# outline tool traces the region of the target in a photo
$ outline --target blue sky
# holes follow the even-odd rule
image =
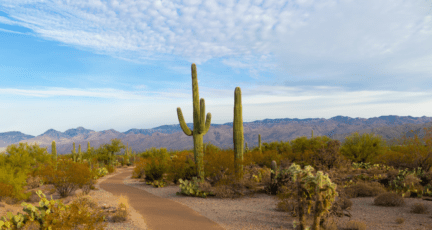
[[[0,132],[17,131],[36,136],[52,128],[61,132],[81,126],[97,131],[112,129],[123,132],[133,128],[151,128],[168,124],[178,124],[176,108],[180,106],[187,123],[192,123],[191,63],[197,63],[200,98],[205,98],[206,112],[212,113],[212,124],[220,124],[233,121],[234,90],[238,86],[242,90],[243,122],[266,119],[287,118],[330,118],[338,115],[367,118],[389,115],[421,117],[432,115],[432,2],[428,0],[396,0],[328,1],[324,0],[270,1],[104,1],[84,1],[0,0],[0,103],[1,115]]]

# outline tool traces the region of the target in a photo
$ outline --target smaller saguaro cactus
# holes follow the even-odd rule
[[[313,130],[312,128],[311,137],[312,139],[313,137]]]
[[[73,161],[76,162],[76,155],[75,144],[73,141],[73,148],[71,152],[72,153]]]
[[[259,148],[260,153],[262,153],[261,142],[261,136],[262,135],[258,134],[258,138]]]
[[[78,150],[78,154],[79,156],[78,161],[81,163],[83,159],[82,158],[81,145],[79,144]]]
[[[245,152],[248,152],[249,150],[248,145],[247,147],[247,142],[245,142]]]
[[[91,151],[90,143],[88,140],[87,150],[87,154],[90,155]]]
[[[54,164],[55,170],[57,170],[57,158],[58,158],[56,150],[56,144],[54,140],[52,142],[52,153]]]

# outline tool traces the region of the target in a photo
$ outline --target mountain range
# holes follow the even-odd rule
[[[302,136],[311,137],[311,129],[316,137],[326,135],[332,139],[344,142],[345,138],[355,132],[360,134],[367,133],[373,133],[380,136],[390,145],[393,138],[399,139],[403,136],[410,138],[417,134],[421,140],[425,134],[423,128],[432,127],[432,117],[418,117],[390,115],[370,118],[354,118],[343,116],[336,116],[329,119],[320,118],[292,119],[288,118],[278,119],[266,119],[243,123],[244,131],[244,139],[250,149],[258,145],[258,134],[261,134],[261,143],[268,143],[276,141],[289,141]],[[26,142],[30,144],[36,143],[41,147],[47,147],[48,152],[51,153],[51,142],[56,141],[57,154],[70,154],[75,141],[77,151],[80,143],[82,152],[86,152],[88,140],[92,147],[99,148],[100,145],[109,144],[113,138],[120,139],[125,146],[127,142],[130,148],[137,153],[145,151],[152,147],[170,150],[181,150],[193,148],[193,137],[184,134],[179,124],[175,125],[164,125],[149,129],[131,129],[125,132],[121,132],[111,129],[98,132],[80,127],[62,132],[51,129],[37,136],[28,135],[17,131],[0,133],[0,152],[5,152],[7,146]],[[203,138],[204,143],[210,143],[223,149],[233,148],[233,122],[221,124],[213,124]],[[193,123],[187,123],[188,128],[193,129]]]

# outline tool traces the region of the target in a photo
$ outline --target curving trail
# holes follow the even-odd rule
[[[225,230],[221,226],[206,217],[201,215],[192,209],[186,206],[170,200],[156,196],[140,189],[123,184],[123,180],[130,176],[132,172],[133,168],[129,168],[121,172],[117,175],[107,179],[100,184],[100,188],[117,196],[123,195],[128,197],[130,205],[140,214],[143,216],[147,224],[148,230],[170,230],[174,229],[179,230]]]

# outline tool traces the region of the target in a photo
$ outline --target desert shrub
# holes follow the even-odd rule
[[[392,192],[388,192],[378,195],[374,200],[374,205],[381,206],[391,207],[396,206],[402,206],[405,204],[404,199],[404,198],[397,194]]]
[[[41,226],[39,222],[35,220],[34,221],[30,221],[26,222],[26,224],[20,229],[25,230],[40,230]]]
[[[145,168],[148,161],[146,159],[140,158],[135,162],[136,167],[134,169],[132,174],[132,178],[134,178],[143,179],[145,176]]]
[[[27,183],[27,189],[32,189],[37,188],[42,185],[43,185],[44,182],[43,182],[42,178],[35,176],[37,177],[29,176],[28,177],[26,181]]]
[[[50,164],[44,164],[43,166],[41,165],[39,166],[37,171],[33,174],[33,176],[41,178],[45,185],[46,184],[52,184],[54,179],[55,172],[54,167]]]
[[[353,220],[352,220],[348,222],[344,228],[344,230],[366,230],[366,224],[364,222]]]
[[[247,158],[250,162],[254,162],[255,163],[261,167],[263,167],[263,164],[260,163],[263,162],[263,156],[262,152],[261,152],[256,148],[248,152],[244,155],[244,159],[246,156]]]
[[[53,184],[59,193],[61,197],[66,197],[78,188],[91,183],[92,177],[93,175],[87,165],[83,163],[75,163],[70,160],[67,160],[59,162],[58,169],[55,173]]]
[[[364,163],[369,162],[373,162],[375,158],[385,153],[388,149],[384,140],[381,139],[381,136],[375,136],[374,133],[369,134],[365,133],[360,137],[358,132],[356,132],[350,136],[346,137],[344,142],[339,151],[345,157],[353,162],[357,163],[364,162]]]
[[[91,210],[97,210],[97,204],[87,198],[82,196],[78,199],[74,200],[72,204],[68,205],[70,207],[64,211],[60,211],[59,207],[53,207],[53,214],[47,215],[44,221],[47,225],[52,227],[52,229],[77,229],[78,225],[85,224],[87,228],[85,229],[101,229],[101,230],[106,228],[106,223],[103,223],[104,219],[103,212],[101,211],[96,211],[92,212]]]
[[[428,207],[421,203],[415,203],[411,208],[411,212],[413,213],[420,214],[424,214],[428,213]]]
[[[12,185],[1,182],[0,183],[0,199],[1,197],[12,196],[14,189],[14,187]]]
[[[289,161],[294,162],[304,168],[305,166],[309,165],[313,165],[313,156],[315,153],[314,151],[306,149],[303,153],[294,151],[291,153],[287,153],[282,155],[282,156],[284,159],[288,159]]]
[[[415,134],[414,138],[408,139],[405,137],[398,141],[399,146],[391,146],[388,155],[385,160],[386,160],[388,165],[394,165],[395,168],[401,169],[407,168],[410,170],[414,170],[418,168],[422,168],[424,172],[428,172],[432,167],[432,152],[430,152],[430,141],[432,141],[425,138],[427,137],[431,137],[430,133],[425,135],[422,141],[428,145],[423,144],[421,140],[417,136],[417,134]],[[427,129],[425,128],[425,132],[431,132],[432,128]]]
[[[0,183],[11,185],[13,188],[12,196],[11,197],[16,199],[19,200],[26,200],[32,194],[30,193],[24,193],[24,187],[26,184],[27,177],[28,171],[22,170],[19,168],[14,168],[10,165],[5,164],[7,165],[0,166]]]
[[[163,178],[163,174],[167,172],[169,168],[168,164],[168,160],[166,155],[159,155],[153,157],[149,159],[146,159],[147,163],[144,168],[145,170],[145,177],[146,181],[151,182],[162,179]]]
[[[171,164],[170,164],[168,180],[172,181],[176,184],[178,183],[179,179],[191,181],[193,177],[197,177],[196,165],[195,165],[193,153],[185,151],[182,152],[177,154],[172,157]]]
[[[388,191],[379,183],[377,182],[365,182],[359,181],[357,184],[347,187],[344,190],[346,195],[347,194],[350,198],[363,197],[373,197],[386,192]]]
[[[260,162],[258,162],[261,167],[265,166],[268,168],[272,167],[271,166],[271,163],[273,160],[277,162],[281,162],[280,161],[283,157],[283,155],[279,154],[277,150],[265,150],[267,151],[263,151],[263,157],[262,157]],[[245,162],[248,163],[250,162]]]
[[[119,222],[123,222],[127,220],[129,206],[129,202],[127,198],[128,197],[120,196],[116,213],[111,217],[110,221],[115,223]]]
[[[403,169],[407,168],[411,169],[415,169],[413,162],[415,161],[415,155],[413,154],[406,154],[401,152],[390,150],[387,151],[387,152],[379,156],[375,159],[374,163],[381,164],[385,164],[385,165],[393,167],[395,169]]]
[[[420,184],[423,186],[425,186],[429,184],[431,184],[432,186],[432,171],[431,171],[424,173],[421,177],[420,175],[420,180],[421,180]]]
[[[351,166],[351,161],[347,159],[342,155],[339,153],[339,149],[341,144],[341,142],[337,140],[328,141],[326,147],[323,147],[316,152],[316,153],[312,155],[313,159],[312,160],[312,166],[318,170],[328,170],[336,168],[339,169],[343,168],[347,168]]]
[[[109,174],[114,173],[116,171],[115,166],[114,166],[110,164],[109,163],[106,167],[107,171],[108,169]]]

